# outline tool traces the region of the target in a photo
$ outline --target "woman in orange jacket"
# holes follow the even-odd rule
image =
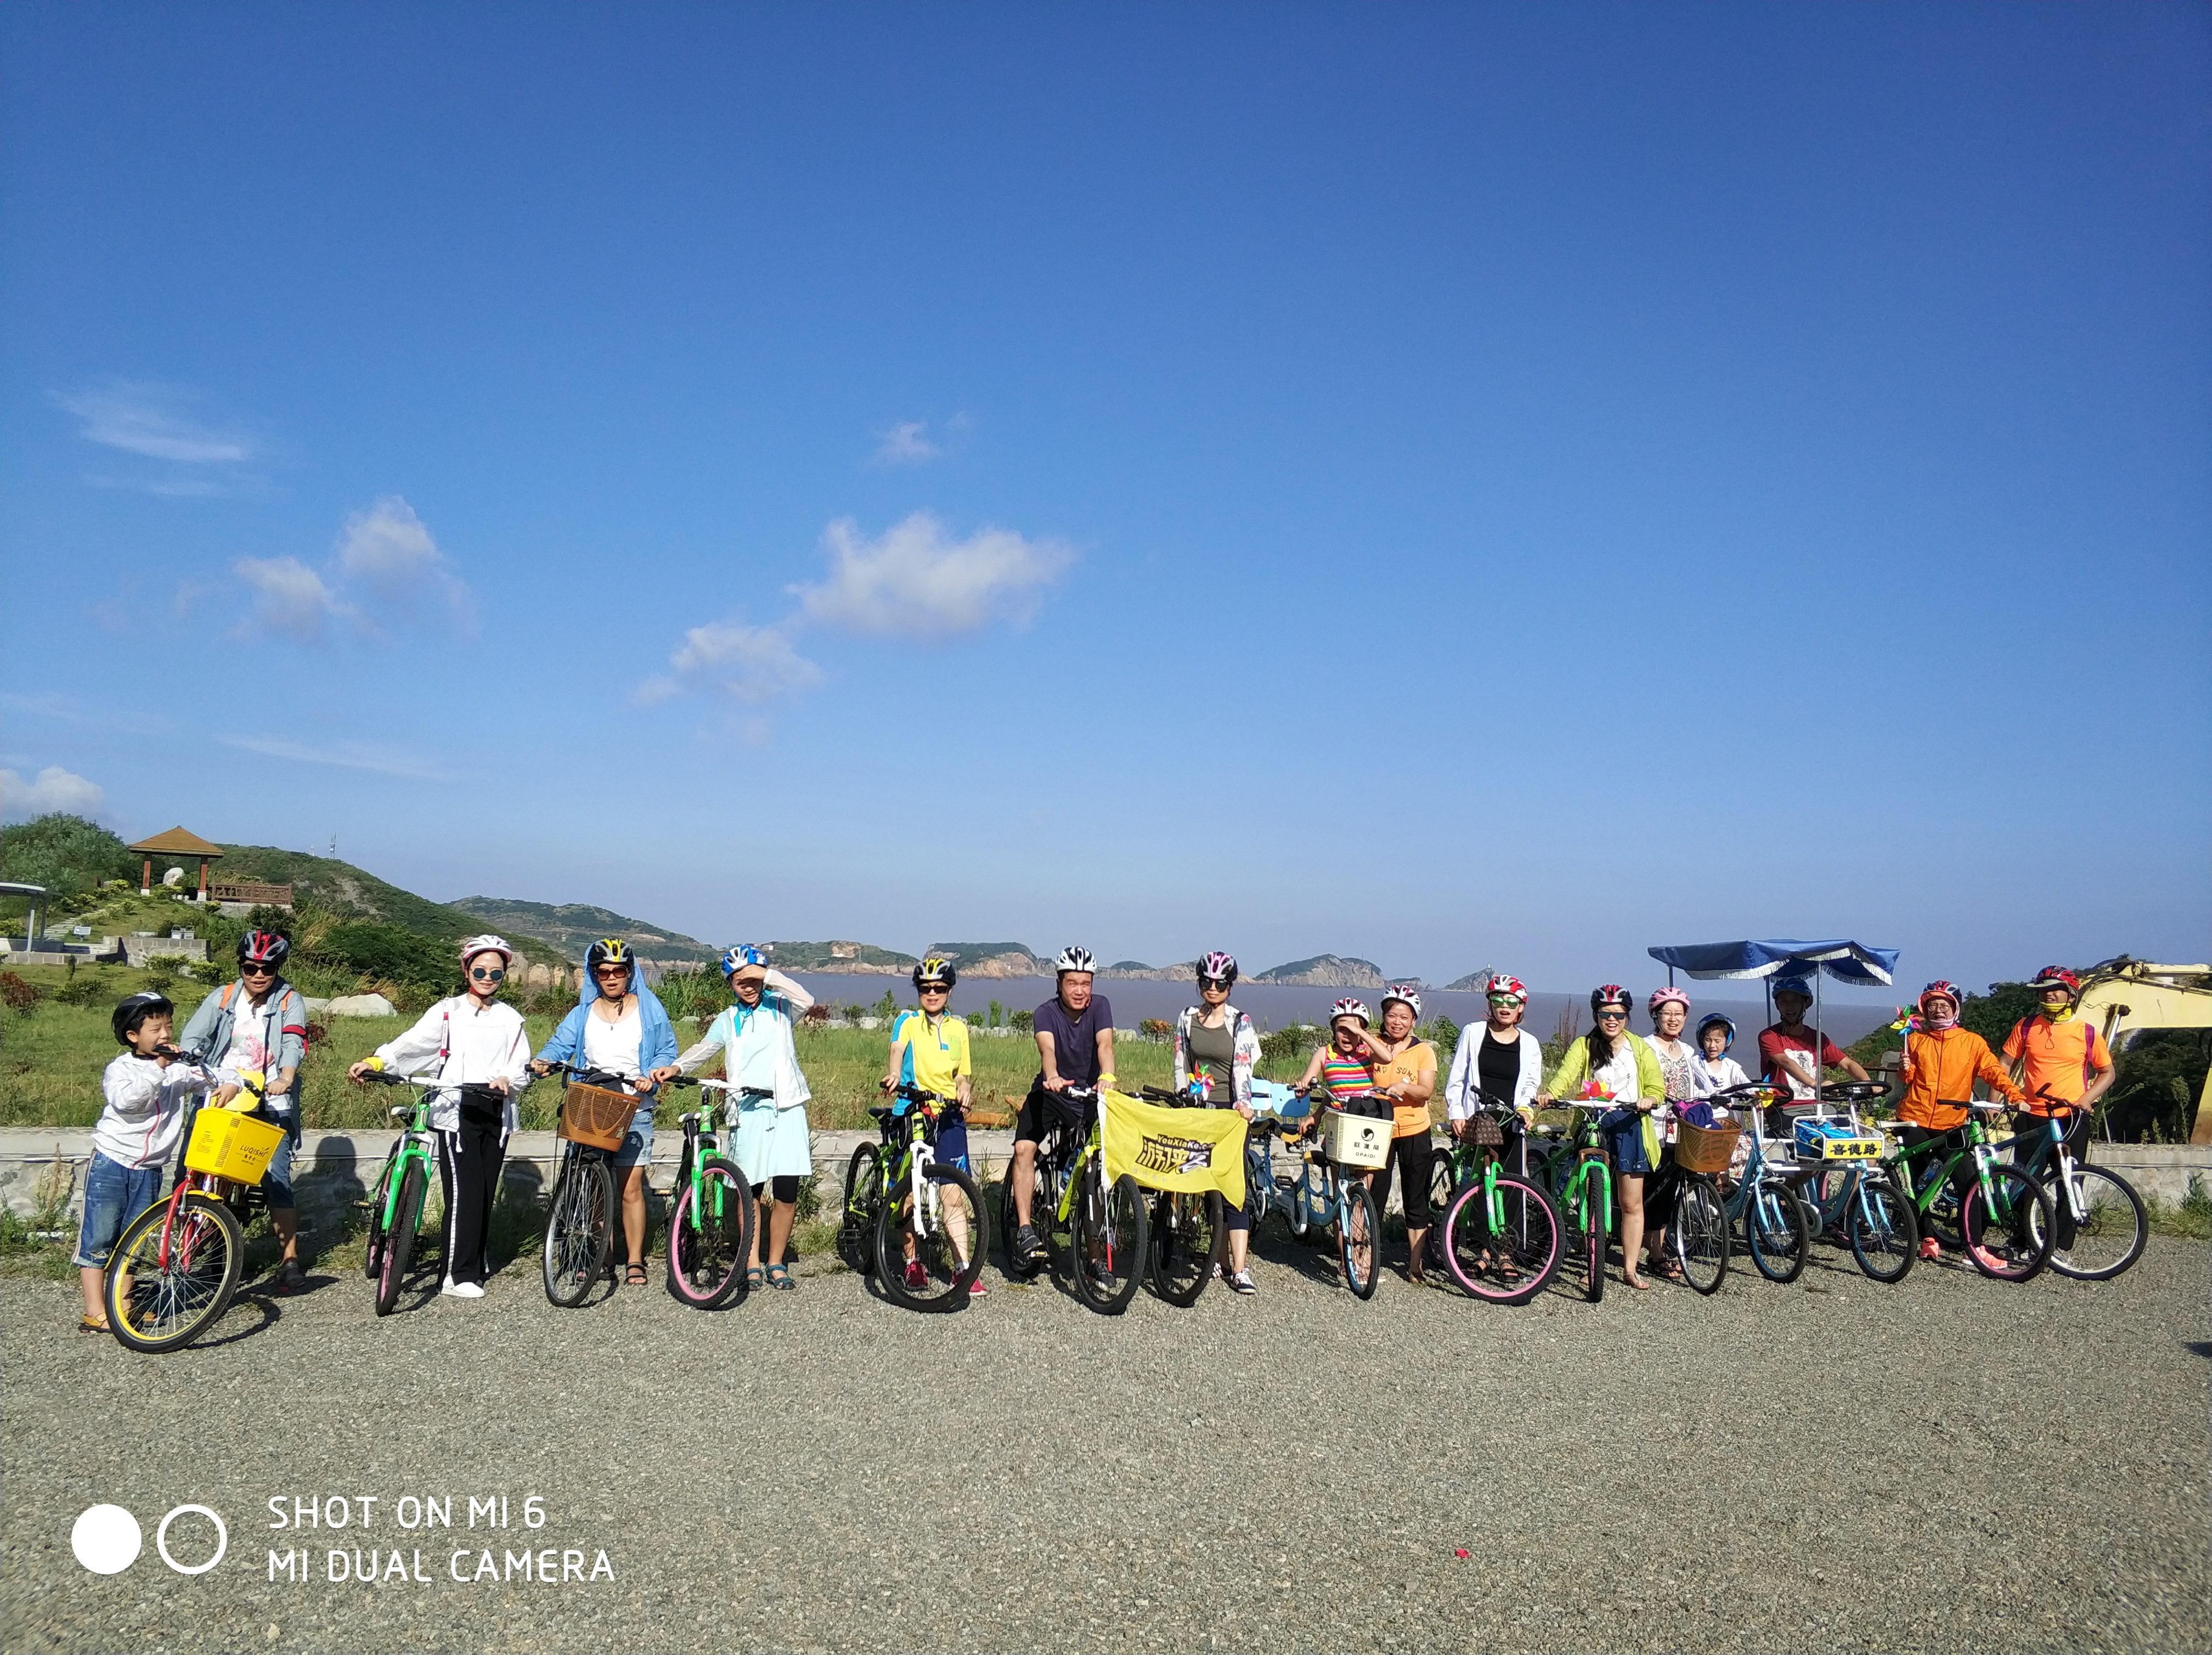
[[[1897,1110],[1902,1141],[1908,1148],[1940,1138],[1950,1147],[1964,1147],[1968,1101],[1977,1081],[1985,1082],[2009,1103],[2020,1104],[2024,1096],[1984,1037],[1958,1024],[1963,996],[1953,983],[1939,980],[1927,984],[1918,999],[1919,1026],[1906,1034],[1905,1062],[1905,1092]],[[1921,1250],[1923,1258],[1940,1257],[1941,1249],[1934,1236],[1923,1236]],[[1966,1193],[1962,1172],[1953,1173],[1953,1187],[1963,1203]]]

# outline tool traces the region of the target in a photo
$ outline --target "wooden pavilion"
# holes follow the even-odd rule
[[[208,898],[208,863],[223,855],[222,849],[179,825],[127,848],[144,858],[142,877],[142,895],[150,895],[152,862],[156,856],[198,857],[198,900],[204,904]]]

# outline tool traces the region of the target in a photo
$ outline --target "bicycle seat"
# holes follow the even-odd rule
[[[411,1115],[414,1107],[410,1105],[389,1106],[388,1114],[392,1118],[403,1118]]]
[[[896,1111],[889,1105],[867,1105],[866,1113],[880,1121],[888,1120]]]
[[[697,1123],[700,1118],[699,1111],[687,1111],[678,1117],[679,1124],[689,1126]]]

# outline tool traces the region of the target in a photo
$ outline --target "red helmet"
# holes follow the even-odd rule
[[[2052,987],[2063,987],[2073,999],[2079,999],[2081,990],[2080,979],[2075,973],[2059,965],[2046,965],[2039,971],[2030,985],[2039,992]]]
[[[1507,974],[1492,974],[1486,986],[1486,994],[1489,998],[1510,997],[1524,1002],[1528,999],[1528,991],[1521,979]]]
[[[282,934],[264,930],[252,930],[242,936],[237,946],[237,958],[240,964],[264,964],[280,970],[288,958],[291,944]]]
[[[1926,1009],[1926,1002],[1930,997],[1938,996],[1948,998],[1952,1002],[1954,1011],[1963,1007],[1964,996],[1955,984],[1947,980],[1935,980],[1924,986],[1916,1003],[1918,1008],[1924,1013]]]
[[[1593,1014],[1606,1004],[1617,1004],[1626,1010],[1632,1008],[1633,1002],[1632,996],[1629,990],[1619,984],[1607,983],[1591,992],[1589,1001]]]

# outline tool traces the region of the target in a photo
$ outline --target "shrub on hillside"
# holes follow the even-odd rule
[[[33,1009],[43,997],[43,991],[13,971],[0,971],[0,1001],[9,1010],[26,1014]]]
[[[76,898],[94,891],[108,879],[137,878],[141,867],[118,836],[79,816],[53,813],[0,829],[0,879],[41,885],[55,898]]]
[[[416,934],[397,925],[371,921],[343,921],[329,926],[305,952],[310,961],[328,968],[349,971],[366,979],[381,979],[406,987],[443,992],[455,985],[460,972],[450,946]]]

